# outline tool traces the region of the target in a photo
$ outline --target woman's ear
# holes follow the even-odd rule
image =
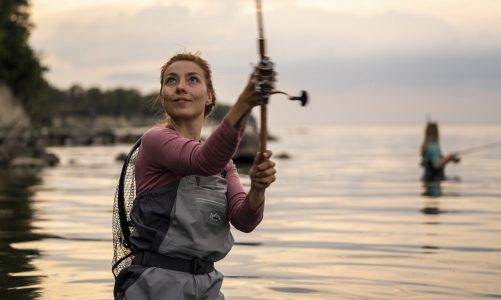
[[[211,105],[213,102],[213,96],[211,92],[209,91],[208,90],[208,95],[206,103],[206,105]]]

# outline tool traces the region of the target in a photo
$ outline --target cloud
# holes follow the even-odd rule
[[[478,118],[484,114],[490,120],[495,119],[491,110],[501,110],[499,98],[501,85],[501,36],[494,25],[498,23],[495,12],[489,12],[487,20],[477,23],[480,17],[468,16],[462,19],[464,9],[449,2],[450,9],[435,10],[437,4],[407,1],[379,1],[380,6],[368,5],[366,1],[357,2],[363,9],[357,10],[351,7],[353,2],[336,2],[344,7],[330,5],[329,1],[302,2],[280,1],[265,2],[264,22],[269,54],[275,62],[279,78],[278,87],[294,94],[301,89],[308,89],[315,99],[310,109],[315,111],[315,121],[348,118],[355,120],[386,118],[384,107],[397,107],[409,116],[414,112],[420,114],[431,108],[454,111],[464,119],[475,105],[471,98],[481,102]],[[200,50],[213,66],[215,86],[221,99],[231,102],[235,99],[245,84],[251,69],[250,64],[257,62],[257,24],[253,6],[239,1],[222,1],[209,5],[202,1],[176,4],[176,1],[164,1],[134,10],[116,10],[95,6],[66,11],[38,25],[33,41],[37,49],[42,49],[51,70],[48,75],[55,84],[63,87],[75,82],[103,87],[132,86],[147,92],[157,90],[159,66],[172,54],[184,50]],[[337,108],[340,100],[346,113],[342,115]],[[472,11],[482,12],[480,3]],[[452,103],[462,103],[458,109]],[[300,114],[305,110],[296,110]]]

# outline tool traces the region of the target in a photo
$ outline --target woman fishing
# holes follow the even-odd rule
[[[167,117],[167,126],[150,128],[143,134],[135,163],[135,186],[137,195],[130,213],[130,247],[134,257],[132,264],[121,271],[116,278],[114,293],[115,299],[225,299],[220,290],[224,277],[213,264],[226,256],[232,247],[233,239],[230,229],[230,223],[239,231],[250,232],[262,221],[266,189],[275,181],[275,163],[270,160],[272,153],[268,150],[257,154],[249,171],[250,187],[247,193],[243,189],[236,168],[231,159],[236,150],[252,108],[263,103],[263,96],[255,90],[256,76],[252,75],[247,85],[216,130],[202,144],[200,140],[203,123],[216,105],[216,94],[213,86],[210,65],[196,53],[180,53],[169,59],[161,68],[159,96]]]
[[[456,163],[460,162],[460,158],[455,154],[453,153],[443,156],[439,145],[439,135],[438,124],[430,121],[425,128],[425,137],[421,149],[422,165],[424,168],[423,180],[427,182],[445,180],[444,170],[446,165],[451,162]]]

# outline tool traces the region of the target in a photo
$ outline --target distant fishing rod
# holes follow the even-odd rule
[[[501,146],[501,141],[497,142],[496,142],[468,148],[458,151],[454,152],[454,154],[459,156],[460,155],[468,154],[479,151],[497,147]]]
[[[285,92],[282,91],[275,88],[273,78],[274,74],[273,67],[273,62],[271,62],[266,54],[266,46],[263,27],[262,4],[261,0],[256,0],[256,6],[258,29],[258,42],[260,61],[256,69],[257,76],[256,91],[260,93],[265,100],[265,103],[261,105],[260,152],[262,153],[266,150],[267,134],[267,105],[269,97],[273,94],[283,94],[287,96],[289,100],[296,100],[300,101],[302,106],[305,106],[308,100],[307,92],[303,90],[300,96],[291,96]]]

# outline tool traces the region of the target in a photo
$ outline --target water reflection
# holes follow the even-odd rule
[[[17,249],[11,246],[15,243],[36,240],[37,238],[32,232],[33,227],[31,223],[33,215],[33,210],[31,206],[31,202],[32,192],[30,187],[38,183],[40,179],[35,171],[0,170],[0,233],[1,237],[0,242],[0,293],[4,299],[36,299],[39,295],[39,290],[37,286],[41,280],[36,276],[32,276],[27,272],[34,271],[34,267],[31,264],[32,259],[40,255],[38,250],[34,249]]]
[[[421,299],[438,300],[501,299],[501,289],[498,284],[501,273],[501,230],[500,171],[501,159],[474,155],[461,166],[461,174],[469,174],[462,182],[448,180],[440,183],[441,193],[435,195],[417,182],[415,170],[407,167],[415,162],[414,136],[398,130],[376,130],[371,127],[365,131],[356,128],[350,131],[311,131],[308,135],[283,131],[284,141],[270,147],[276,153],[286,151],[294,154],[294,160],[276,160],[279,179],[268,192],[263,223],[250,234],[234,231],[235,245],[227,257],[217,267],[225,276],[223,291],[227,299],[251,300],[264,299]],[[21,177],[0,178],[0,252],[0,299],[112,299],[113,277],[110,270],[111,250],[111,206],[121,164],[114,161],[116,154],[130,150],[130,145],[117,145],[112,147],[68,147],[54,149],[63,162],[55,168],[47,169],[40,173],[41,185],[35,175],[31,183]],[[245,166],[237,163],[243,185],[248,187],[250,183]],[[460,132],[465,141],[475,140],[479,130],[471,130],[470,136]],[[409,155],[399,155],[394,149],[401,150]],[[501,131],[496,129],[494,136],[500,136]]]
[[[424,244],[421,248],[425,250],[423,253],[436,253],[436,250],[440,250],[441,248],[437,246],[425,245]]]
[[[420,210],[421,212],[422,213],[426,215],[438,215],[446,213],[446,211],[440,208],[440,203],[438,200],[434,200],[428,199],[424,202],[424,207]]]
[[[275,291],[289,293],[300,293],[302,294],[319,292],[316,290],[304,288],[292,287],[270,287],[270,289]]]

